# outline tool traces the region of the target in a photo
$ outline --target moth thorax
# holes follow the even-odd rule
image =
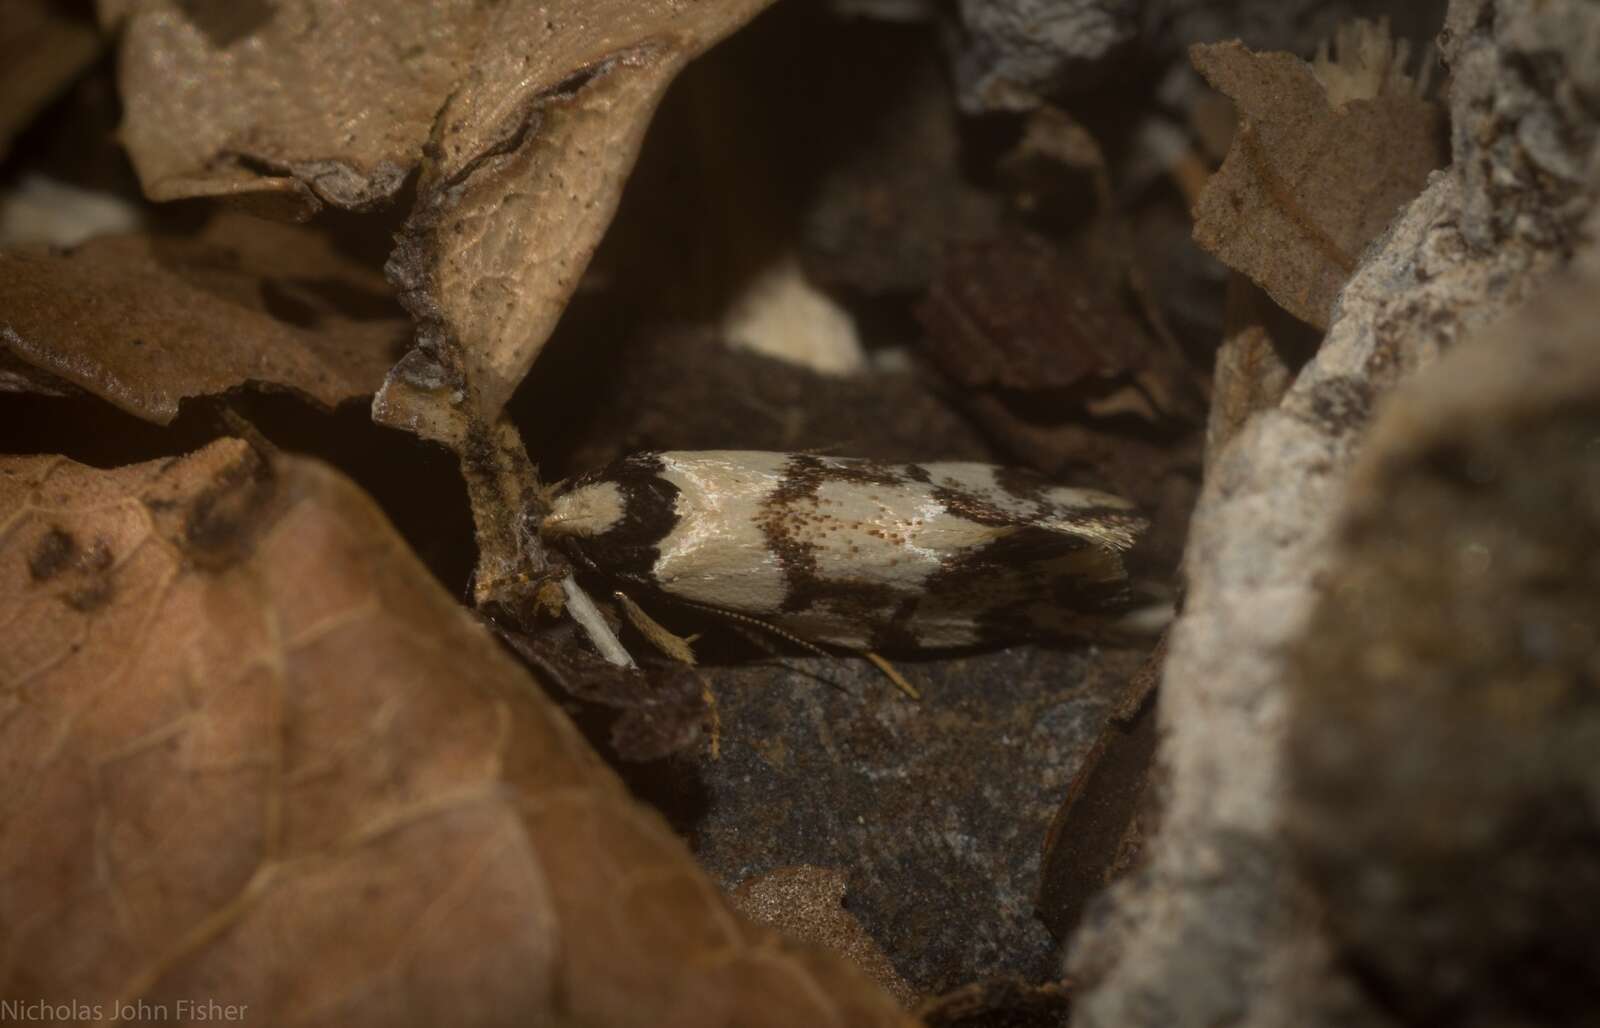
[[[625,501],[620,487],[614,482],[602,481],[579,486],[553,500],[550,512],[541,524],[541,534],[550,537],[593,537],[604,534],[621,522],[625,512]]]

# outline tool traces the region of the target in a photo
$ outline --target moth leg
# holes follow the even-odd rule
[[[715,761],[720,759],[721,723],[720,710],[717,698],[709,680],[698,672],[694,672],[700,680],[702,699],[706,706],[709,723],[709,744],[711,759]]]
[[[667,657],[693,667],[697,662],[689,641],[671,632],[652,618],[624,592],[618,590],[613,593],[629,622],[653,645]]]
[[[910,699],[920,701],[922,697],[914,685],[899,672],[887,659],[872,651],[861,651],[863,656],[880,670],[888,679]]]
[[[601,656],[614,665],[637,670],[637,666],[626,649],[611,630],[592,600],[577,582],[573,574],[569,573],[560,582],[567,611],[585,632]]]

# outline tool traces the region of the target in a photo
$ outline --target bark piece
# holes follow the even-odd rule
[[[786,944],[731,914],[660,819],[637,805],[574,730],[473,619],[434,583],[363,494],[325,467],[304,460],[263,461],[239,441],[223,440],[187,457],[99,472],[58,458],[10,458],[0,468],[0,625],[0,750],[6,761],[0,823],[0,997],[101,1007],[84,1019],[114,1019],[118,1002],[146,1004],[133,1023],[213,1023],[179,1002],[199,995],[242,1008],[251,1021],[312,1024],[911,1025],[893,1002],[836,959]]]
[[[1350,72],[1320,72],[1290,53],[1253,53],[1238,42],[1198,45],[1191,49],[1192,61],[1212,85],[1235,101],[1240,120],[1230,154],[1200,197],[1194,234],[1200,245],[1262,286],[1285,310],[1320,328],[1328,327],[1333,302],[1369,242],[1386,227],[1404,203],[1417,195],[1430,172],[1444,163],[1443,113],[1420,96],[1405,71],[1406,48],[1383,49],[1375,35],[1363,35],[1353,54],[1341,54],[1342,70],[1376,48],[1379,53],[1365,75],[1353,84]]]
[[[904,1005],[910,1006],[917,996],[909,984],[902,979],[877,944],[842,905],[846,890],[846,876],[837,870],[808,866],[779,868],[743,881],[730,895],[733,906],[755,922],[776,929],[788,937],[826,948],[851,961]]]
[[[216,218],[195,238],[137,235],[99,238],[67,253],[25,248],[0,255],[0,340],[14,357],[111,402],[131,414],[162,424],[173,421],[182,398],[217,394],[247,384],[290,389],[326,406],[375,392],[410,328],[381,275],[335,249],[323,233],[233,215]]]
[[[1594,181],[1600,170],[1596,107],[1600,102],[1600,46],[1593,9],[1586,4],[1565,2],[1541,7],[1535,17],[1515,4],[1512,17],[1501,17],[1487,0],[1453,4],[1440,38],[1459,98],[1452,111],[1452,154],[1464,182],[1463,235],[1473,246],[1489,247],[1511,242],[1569,251],[1584,243],[1581,228],[1595,198]]]
[[[1039,916],[1057,939],[1066,939],[1079,924],[1090,901],[1137,865],[1145,838],[1153,831],[1156,727],[1154,695],[1166,650],[1163,642],[1130,679],[1124,701],[1102,729],[1084,764],[1070,785],[1045,838],[1038,901]]]
[[[1394,397],[1354,470],[1327,589],[1296,648],[1290,758],[1294,793],[1289,824],[1297,855],[1320,894],[1339,946],[1414,1024],[1442,1017],[1464,1025],[1590,1024],[1600,1000],[1600,930],[1591,914],[1600,907],[1600,777],[1593,743],[1600,726],[1600,431],[1600,354],[1592,335],[1600,309],[1600,258],[1588,268],[1461,347]]]
[[[1371,409],[1399,381],[1434,361],[1441,350],[1523,302],[1565,251],[1536,233],[1506,235],[1488,249],[1468,242],[1464,217],[1482,202],[1475,165],[1494,136],[1462,140],[1455,166],[1434,178],[1370,252],[1341,294],[1327,339],[1277,407],[1254,417],[1210,464],[1185,557],[1188,588],[1163,672],[1159,710],[1164,737],[1158,754],[1170,789],[1143,872],[1115,885],[1102,913],[1074,939],[1068,967],[1086,986],[1073,1012],[1081,1028],[1163,1026],[1367,1025],[1392,1023],[1339,962],[1327,932],[1317,931],[1319,900],[1296,871],[1285,834],[1289,656],[1325,584],[1334,519]],[[1594,63],[1600,10],[1587,3],[1548,4],[1531,0],[1456,0],[1444,60],[1461,71],[1450,86],[1453,124],[1478,125],[1497,108],[1483,99],[1511,89],[1544,117],[1566,111],[1563,88],[1553,82],[1537,104],[1521,80],[1496,76],[1498,65],[1533,59],[1521,46],[1534,24],[1548,17],[1583,18],[1590,30],[1562,35],[1563,63]],[[1577,124],[1568,140],[1594,139]],[[1536,197],[1518,194],[1514,202],[1538,206]]]
[[[1038,103],[1040,98],[1091,81],[1103,70],[1100,65],[1131,42],[1138,33],[1140,4],[1131,0],[961,0],[959,7],[963,41],[954,63],[962,108],[969,113],[1026,109]]]

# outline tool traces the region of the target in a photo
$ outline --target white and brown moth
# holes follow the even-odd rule
[[[1128,588],[1122,558],[1145,525],[1129,503],[1108,493],[1058,486],[1032,473],[977,463],[894,464],[871,460],[753,451],[676,451],[634,455],[578,479],[554,499],[539,531],[614,582],[638,586],[672,599],[756,619],[804,641],[885,653],[1089,634],[1123,608]]]

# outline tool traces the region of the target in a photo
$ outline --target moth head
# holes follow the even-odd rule
[[[679,490],[660,475],[661,463],[652,453],[626,458],[602,470],[579,478],[571,487],[554,498],[539,528],[541,536],[578,558],[582,564],[611,577],[632,581],[647,581],[659,555],[658,546],[676,524],[675,503]]]
[[[539,533],[548,538],[593,538],[610,531],[621,523],[626,513],[626,503],[620,486],[614,481],[600,480],[578,485],[559,496],[552,502],[550,511],[541,524]]]

